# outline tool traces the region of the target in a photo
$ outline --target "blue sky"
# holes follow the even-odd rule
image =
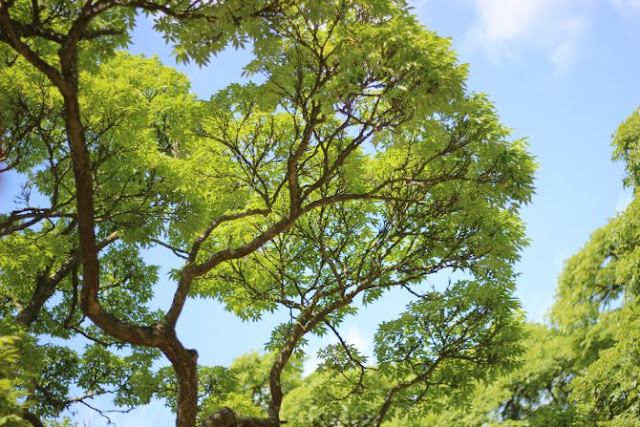
[[[494,102],[503,122],[513,130],[515,137],[526,137],[539,165],[534,202],[523,210],[531,245],[522,252],[522,259],[517,268],[521,274],[517,293],[530,319],[540,322],[552,302],[556,280],[564,260],[580,248],[593,230],[604,224],[631,200],[631,192],[621,187],[622,165],[611,162],[611,135],[621,121],[640,105],[640,0],[421,0],[413,3],[421,22],[441,35],[453,38],[453,45],[461,61],[470,64],[469,88],[487,93]],[[179,334],[185,343],[198,349],[203,364],[228,364],[234,358],[252,349],[260,350],[268,338],[270,328],[281,316],[275,315],[258,324],[241,323],[211,301],[190,301],[179,324]],[[223,52],[206,70],[191,66],[177,67],[191,76],[194,91],[201,97],[206,97],[231,82],[238,81],[243,65],[250,59],[244,52]],[[371,338],[377,322],[400,311],[406,301],[396,294],[345,323],[343,331],[347,339],[367,352],[371,350]],[[152,30],[149,23],[142,21],[136,30],[130,50],[135,53],[156,54],[167,64],[172,64],[170,50]],[[120,417],[119,426],[172,425],[171,416],[157,403]],[[148,253],[148,260],[166,266],[163,252]],[[167,280],[159,286],[172,293],[173,284]],[[105,424],[98,417],[91,417],[93,426]],[[311,349],[317,348],[325,342],[312,342]],[[165,296],[162,290],[157,303],[162,304]],[[82,411],[79,416],[91,416]]]

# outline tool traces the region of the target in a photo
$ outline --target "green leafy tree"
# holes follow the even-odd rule
[[[486,426],[587,426],[593,424],[579,416],[575,405],[570,399],[571,381],[577,373],[577,358],[570,338],[545,325],[537,324],[527,324],[525,328],[525,339],[522,343],[523,352],[517,363],[518,367],[510,372],[490,379],[478,381],[471,397],[467,402],[458,402],[446,401],[447,411],[429,413],[423,420],[424,424],[445,427],[453,424],[467,427]]]
[[[640,295],[638,283],[638,249],[640,245],[640,202],[636,197],[627,209],[609,221],[607,225],[593,233],[590,240],[580,252],[568,261],[558,287],[558,297],[552,313],[552,320],[560,331],[571,338],[578,362],[575,368],[579,373],[571,382],[571,400],[576,406],[580,414],[598,425],[627,426],[637,425],[640,418],[640,402],[638,395],[639,364],[638,327],[638,299]],[[638,181],[637,156],[640,139],[640,115],[637,109],[619,128],[614,136],[614,159],[625,161],[627,172],[625,184],[636,188]]]
[[[629,206],[601,228],[593,232],[590,239],[580,251],[568,260],[560,277],[555,302],[549,317],[549,325],[530,325],[520,368],[477,390],[470,406],[457,410],[448,416],[431,416],[429,425],[451,425],[453,419],[464,420],[465,425],[598,426],[640,426],[640,401],[638,395],[640,372],[639,297],[640,201],[636,196]],[[625,161],[627,173],[625,184],[637,190],[640,174],[637,162],[640,143],[640,110],[636,110],[619,128],[614,136],[614,159]]]
[[[19,355],[18,342],[19,338],[14,335],[9,335],[3,330],[0,336],[0,426],[14,426],[25,425],[23,417],[26,414],[21,414],[19,400],[22,397],[19,391],[20,384],[19,383],[18,367]]]
[[[408,425],[409,420],[424,420],[428,414],[439,412],[448,407],[462,404],[474,390],[477,381],[487,381],[509,369],[520,353],[519,340],[521,335],[517,318],[512,317],[515,301],[510,302],[513,306],[503,303],[510,298],[490,287],[459,281],[441,293],[432,293],[409,305],[407,311],[397,319],[381,325],[375,337],[376,363],[368,367],[352,346],[344,345],[331,346],[322,352],[323,362],[319,372],[306,381],[305,385],[290,392],[284,414],[286,420],[296,426],[381,426],[400,420],[402,425]]]
[[[469,391],[469,378],[482,378],[508,366],[517,352],[519,314],[513,298],[513,264],[526,241],[517,211],[531,198],[534,164],[521,141],[512,141],[486,98],[465,89],[466,68],[458,63],[447,41],[419,25],[402,2],[347,0],[312,2],[94,0],[89,2],[1,0],[0,11],[0,129],[4,171],[15,171],[24,182],[15,210],[0,215],[0,287],[3,317],[27,331],[34,339],[32,379],[26,391],[36,417],[56,417],[65,409],[98,395],[112,395],[115,404],[127,408],[146,403],[155,395],[166,397],[176,410],[178,426],[194,426],[199,418],[207,425],[280,426],[284,392],[293,386],[285,372],[299,357],[309,334],[338,333],[342,321],[392,288],[405,289],[417,299],[399,319],[381,325],[375,354],[389,388],[374,422],[378,425],[397,410],[422,410],[432,396]],[[287,309],[291,321],[275,327],[267,349],[273,354],[267,379],[257,383],[234,372],[197,366],[197,351],[184,347],[175,330],[188,296],[215,298],[243,319],[258,321],[264,312]],[[240,48],[251,41],[254,58],[245,71],[261,77],[262,84],[232,85],[205,102],[190,95],[188,79],[156,61],[121,53],[138,12],[151,14],[158,30],[174,45],[177,60],[202,63],[230,44]],[[149,247],[163,247],[184,263],[172,273],[176,289],[171,304],[159,311],[150,308],[159,269],[142,258]],[[364,364],[346,343],[323,353],[335,372],[351,372],[350,363]],[[425,289],[425,279],[456,272],[448,286]],[[210,394],[199,376],[227,383],[226,394]],[[60,344],[60,339],[82,337],[90,343],[82,349]],[[153,361],[164,354],[173,371],[153,372]],[[234,399],[229,389],[253,391],[247,405]],[[263,412],[241,414],[245,408],[267,406]],[[207,406],[236,405],[216,412]]]

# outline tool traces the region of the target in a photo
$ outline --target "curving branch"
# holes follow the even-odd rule
[[[75,251],[56,271],[52,273],[50,268],[48,268],[37,276],[33,295],[26,306],[20,312],[16,318],[18,322],[28,327],[35,321],[40,311],[46,302],[55,292],[58,284],[70,274],[73,270],[78,268],[80,264],[80,256],[78,251]],[[98,250],[101,250],[117,240],[120,233],[115,232],[111,234],[104,240],[97,245]]]

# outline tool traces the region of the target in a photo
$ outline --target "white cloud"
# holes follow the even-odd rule
[[[636,12],[640,12],[640,0],[610,0],[611,2],[620,12],[625,13],[628,11]]]
[[[560,73],[573,62],[581,38],[588,25],[592,0],[470,0],[476,11],[476,19],[468,35],[469,41],[473,46],[482,48],[496,61],[518,58],[523,51],[530,49],[543,53]]]

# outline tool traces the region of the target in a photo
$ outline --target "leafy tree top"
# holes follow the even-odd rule
[[[512,266],[526,240],[518,212],[530,199],[535,166],[522,141],[512,141],[487,99],[465,88],[466,67],[458,63],[448,41],[419,25],[402,2],[345,0],[320,2],[165,2],[116,0],[35,2],[17,0],[0,2],[0,104],[0,124],[5,170],[17,171],[25,181],[16,210],[0,215],[0,286],[3,314],[37,336],[85,337],[92,343],[82,351],[41,343],[37,347],[43,358],[28,369],[42,379],[25,388],[34,396],[45,396],[32,409],[40,416],[55,416],[75,402],[111,392],[119,405],[134,406],[148,401],[155,392],[175,403],[178,426],[194,426],[203,396],[199,392],[197,352],[182,346],[175,328],[188,296],[215,298],[243,319],[258,320],[265,311],[287,309],[292,319],[274,329],[268,348],[275,355],[269,373],[266,417],[244,421],[260,425],[279,425],[284,386],[282,374],[310,334],[337,333],[343,320],[393,287],[405,289],[417,298],[404,316],[381,327],[377,357],[395,371],[396,384],[407,396],[436,378],[454,376],[454,365],[477,377],[485,374],[478,366],[508,366],[516,351],[509,350],[517,338],[517,305],[511,297],[515,275]],[[254,57],[245,72],[260,75],[262,83],[234,84],[205,101],[190,94],[188,79],[156,60],[121,53],[138,10],[152,15],[158,29],[174,45],[177,59],[204,64],[225,46],[251,43]],[[144,260],[145,249],[162,246],[183,263],[172,275],[176,287],[171,305],[156,311],[149,306],[158,281],[158,268]],[[457,272],[450,286],[425,289],[426,278]],[[161,353],[172,363],[172,375],[153,373],[151,361]],[[57,378],[44,378],[42,360],[59,360]],[[244,423],[242,416],[227,411],[208,418],[207,423],[221,426],[227,416]],[[379,423],[399,399],[393,390],[381,409]],[[74,387],[87,392],[76,398],[67,396]],[[397,342],[397,348],[384,348],[384,341]],[[441,352],[448,363],[433,363]],[[401,356],[408,364],[394,363]]]

